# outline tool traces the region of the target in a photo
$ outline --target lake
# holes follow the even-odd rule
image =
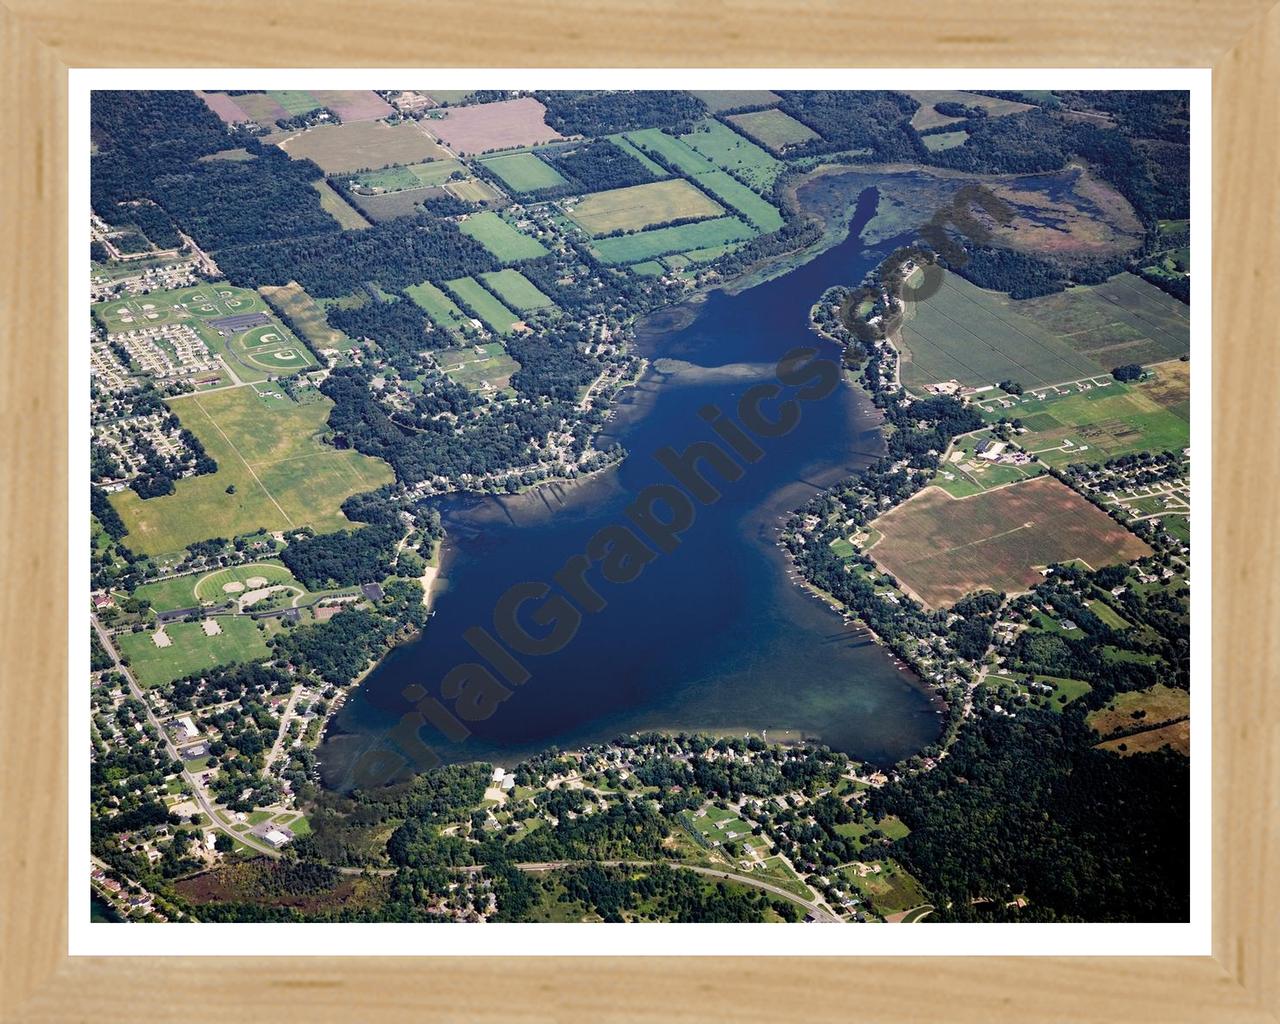
[[[866,761],[887,765],[936,740],[941,726],[937,708],[912,673],[792,580],[776,536],[783,517],[822,488],[866,466],[883,452],[879,413],[861,391],[845,382],[831,396],[805,404],[799,425],[783,438],[760,442],[766,454],[733,483],[718,483],[722,500],[702,507],[675,551],[657,556],[634,582],[613,585],[593,577],[607,607],[585,617],[573,640],[555,655],[520,658],[531,677],[464,741],[450,742],[427,726],[421,737],[445,762],[484,760],[507,765],[547,748],[599,741],[639,730],[791,730]],[[318,753],[326,785],[345,789],[355,757],[382,743],[410,705],[401,693],[413,683],[436,695],[449,669],[478,659],[461,634],[474,625],[491,629],[496,601],[509,586],[524,581],[546,581],[604,525],[627,522],[622,511],[647,485],[672,481],[653,453],[715,438],[698,411],[710,404],[731,412],[748,387],[774,379],[777,360],[795,346],[818,347],[824,357],[839,361],[839,350],[808,331],[808,310],[827,286],[857,283],[892,246],[866,250],[857,235],[875,211],[876,193],[867,189],[858,202],[847,239],[779,277],[734,294],[716,291],[699,301],[653,315],[639,328],[638,343],[652,368],[622,399],[599,444],[621,443],[630,454],[620,465],[581,481],[545,485],[515,497],[452,496],[438,503],[448,533],[434,614],[420,638],[395,650],[370,674],[333,719]]]

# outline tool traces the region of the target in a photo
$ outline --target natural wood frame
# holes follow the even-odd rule
[[[666,0],[628,6],[572,0],[462,10],[386,0],[354,5],[330,1],[90,4],[64,0],[11,0],[0,8],[0,71],[5,87],[0,123],[6,161],[0,192],[5,258],[0,276],[0,580],[0,640],[6,688],[0,703],[0,1003],[5,1021],[166,1020],[245,1011],[309,1019],[694,1020],[728,1001],[744,1019],[1268,1021],[1280,1020],[1280,814],[1280,633],[1273,627],[1280,593],[1275,481],[1280,474],[1280,366],[1275,343],[1280,294],[1265,276],[1280,256],[1276,186],[1280,139],[1273,130],[1280,87],[1280,11],[1267,0],[1166,0],[1156,5],[1085,0],[1011,8],[988,0],[843,3],[697,5]],[[1214,954],[1198,958],[758,960],[706,959],[70,959],[66,954],[66,633],[67,525],[66,404],[66,70],[105,63],[133,66],[848,66],[1212,66],[1214,70],[1214,701]],[[30,294],[39,294],[36,317],[14,315]],[[35,323],[53,345],[35,344]]]

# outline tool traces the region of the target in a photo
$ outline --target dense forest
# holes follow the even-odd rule
[[[1061,713],[1023,709],[1016,719],[986,714],[966,724],[947,758],[931,772],[916,775],[872,795],[875,811],[898,814],[913,830],[893,851],[944,907],[936,913],[942,920],[991,920],[1011,915],[1004,903],[1022,895],[1031,901],[1030,920],[1173,921],[1187,920],[1189,761],[1169,751],[1125,757],[1093,748],[1098,738],[1084,722],[1084,709],[1067,708]]]
[[[379,581],[390,573],[397,543],[405,531],[397,525],[369,525],[355,531],[343,531],[313,536],[293,536],[280,557],[289,570],[311,590],[316,591],[339,586]]]
[[[563,135],[603,135],[658,126],[678,134],[690,130],[694,121],[706,113],[706,105],[690,93],[678,90],[576,91],[538,91],[533,95],[547,107],[546,122]]]
[[[591,192],[630,186],[652,181],[654,177],[639,160],[607,139],[594,139],[574,148],[556,153],[550,160],[560,171],[580,184],[582,191]]]

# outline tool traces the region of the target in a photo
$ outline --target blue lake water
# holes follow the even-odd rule
[[[658,556],[633,583],[611,584],[588,575],[608,606],[586,617],[570,643],[552,656],[520,656],[531,676],[463,741],[449,741],[428,726],[420,736],[445,761],[488,760],[509,765],[532,753],[646,729],[792,729],[864,760],[885,764],[909,755],[938,737],[940,717],[914,676],[793,581],[775,538],[780,519],[819,489],[866,465],[883,451],[878,413],[863,394],[845,382],[830,397],[804,404],[800,424],[784,438],[759,442],[766,453],[734,483],[716,483],[724,497],[699,509],[676,551]],[[381,744],[410,705],[402,692],[413,683],[436,695],[448,670],[478,658],[461,636],[471,626],[492,627],[497,600],[513,583],[547,580],[603,526],[627,522],[623,511],[647,485],[672,481],[653,455],[668,444],[680,452],[695,441],[715,439],[699,411],[709,404],[731,412],[746,389],[774,378],[777,359],[795,346],[816,346],[824,357],[839,361],[839,351],[807,330],[808,309],[827,286],[857,283],[888,249],[866,251],[856,236],[876,206],[873,191],[858,203],[848,239],[786,274],[736,294],[713,292],[704,301],[656,314],[640,329],[639,346],[653,366],[636,388],[626,391],[603,440],[620,442],[630,454],[619,466],[580,482],[548,485],[513,497],[457,496],[439,503],[448,533],[436,610],[419,640],[392,651],[334,717],[319,752],[325,784],[346,788],[355,758]]]

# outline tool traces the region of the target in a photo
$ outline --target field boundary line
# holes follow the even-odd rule
[[[193,396],[196,405],[223,438],[245,467],[258,485],[264,492],[272,503],[282,515],[291,528],[296,527],[294,522],[279,504],[272,494],[265,486],[240,451],[234,444],[200,402],[198,396]]]

